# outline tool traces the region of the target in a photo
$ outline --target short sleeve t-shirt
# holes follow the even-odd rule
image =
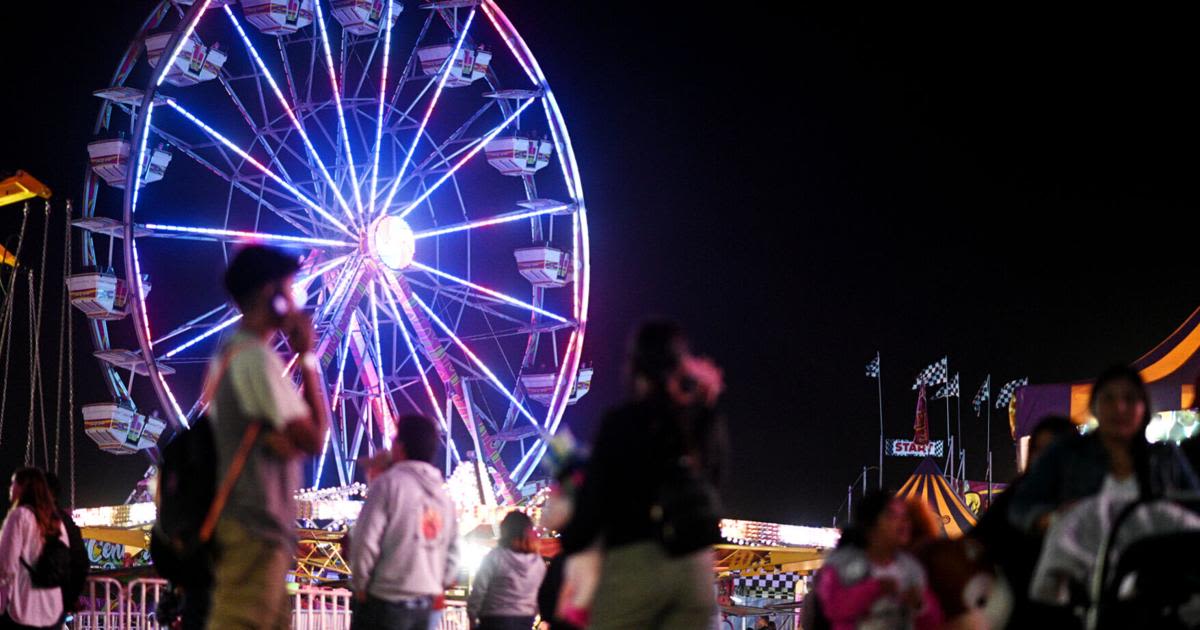
[[[214,431],[220,477],[224,477],[250,423],[256,421],[265,423],[264,430],[281,430],[287,423],[307,417],[309,412],[297,389],[284,375],[285,367],[278,354],[263,341],[240,329],[225,344],[210,364],[210,378],[216,378],[223,357],[229,354],[229,362],[214,391],[209,411]],[[279,458],[259,438],[233,488],[221,518],[234,519],[256,537],[288,547],[295,545],[296,508],[293,496],[301,485],[301,461]]]

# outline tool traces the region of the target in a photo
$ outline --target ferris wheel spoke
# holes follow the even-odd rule
[[[368,197],[370,201],[369,216],[375,217],[375,198],[377,191],[380,150],[382,146],[382,138],[387,87],[388,65],[391,51],[392,19],[393,3],[388,0],[385,3],[388,13],[385,18],[384,45],[381,63],[381,77],[379,93],[379,103],[376,120],[376,131],[372,153],[372,164],[370,168],[371,185]]]
[[[497,302],[478,295],[471,294],[468,288],[458,285],[443,285],[436,283],[426,283],[414,278],[410,278],[410,284],[434,293],[435,297],[454,302],[463,306],[468,307],[486,315],[494,316],[524,329],[529,329],[528,322],[498,311],[492,306],[498,306]]]
[[[201,323],[206,320],[220,313],[221,317],[217,318],[216,324],[219,324],[230,315],[231,307],[227,304],[221,304],[189,320],[182,325],[154,340],[152,346],[157,346],[168,340],[194,329],[206,325]]]
[[[327,168],[319,153],[313,145],[302,123],[299,119],[283,94],[281,89],[237,19],[229,5],[225,5],[224,9],[242,40],[248,52],[287,116],[301,138],[310,158],[313,162],[333,193],[340,206],[347,215],[352,218],[352,214],[348,203]],[[285,67],[287,62],[285,57]]]
[[[561,203],[553,203],[549,204],[539,204],[539,207],[506,213],[485,218],[414,232],[414,239],[418,240],[433,237],[464,231],[471,230],[513,222],[549,214],[563,213],[571,208],[571,204]]]
[[[334,226],[353,238],[357,238],[355,234],[344,224],[327,212],[324,208],[276,174],[218,132],[185,109],[173,100],[169,99],[165,102],[187,119],[195,124],[208,134],[257,168],[265,175],[290,192],[303,204],[316,212],[323,217]]]
[[[579,349],[583,342],[582,328],[577,328],[571,332],[563,355],[564,359],[563,364],[559,369],[550,403],[547,407],[547,414],[544,424],[547,434],[551,436],[555,435],[562,420],[564,409],[570,398],[569,391],[575,387],[576,370],[579,366]],[[515,469],[520,472],[520,477],[516,479],[518,485],[523,485],[532,473],[536,464],[544,455],[546,448],[546,440],[544,436],[539,436],[534,445],[522,458]],[[565,375],[568,379],[567,383],[562,382]],[[573,361],[573,366],[567,363]]]
[[[419,296],[414,293],[409,296],[425,313],[453,342],[463,353],[487,378],[496,390],[506,396],[512,404],[516,405],[523,416],[540,431],[543,429],[537,420],[498,378],[495,374],[458,336]]]
[[[338,77],[334,66],[328,33],[320,0],[314,0],[315,14],[319,27],[319,31],[325,57],[327,70],[336,107],[342,144],[345,154],[359,218],[362,219],[364,211],[349,135],[344,113]]]
[[[392,114],[396,111],[396,107],[404,87],[411,81],[417,80],[412,74],[420,64],[418,59],[417,52],[421,46],[433,20],[433,13],[430,12],[414,42],[406,63],[405,68],[397,84],[389,103],[388,119],[384,124],[390,127]],[[436,81],[436,77],[427,82],[425,87],[404,113],[405,118],[424,94]]]
[[[176,346],[158,358],[163,359],[171,359],[185,350],[226,329],[242,319],[241,313],[226,305],[221,305],[189,321],[185,324],[154,342],[155,345],[188,331],[203,327],[201,322],[215,314],[224,311],[225,315],[200,334]],[[301,277],[295,280],[294,286],[307,288],[310,283],[323,274],[341,264],[346,260],[347,256],[341,256],[328,261],[308,271]]]
[[[439,72],[437,87],[427,107],[413,139],[405,152],[405,156],[396,174],[391,188],[382,207],[385,211],[389,207],[412,160],[413,155],[444,89],[456,58],[461,49],[476,14],[476,9],[472,8],[456,40],[455,45],[450,55],[444,60]]]
[[[517,33],[505,16],[497,11],[490,0],[482,0],[481,5],[484,12],[497,34],[505,43],[513,57],[518,63],[533,85],[538,86],[542,84],[535,75],[534,70],[518,51],[512,35]]]
[[[507,295],[437,269],[414,261],[410,265],[432,275],[454,282],[502,302],[528,310],[566,324],[571,324],[569,320],[551,312]]]
[[[477,154],[493,139],[506,128],[536,99],[532,98],[526,100],[515,111],[486,135],[475,141],[473,147],[452,167],[398,214],[399,218],[404,218],[422,202],[426,200],[459,170]],[[385,209],[390,206],[391,198],[383,205]]]
[[[263,198],[264,197],[246,185],[247,178],[233,175],[224,171],[203,157],[188,143],[157,126],[151,125],[153,132],[168,142],[175,148],[208,171],[226,182],[231,186],[280,217],[301,232],[307,235],[312,235],[311,227],[301,224],[295,216]],[[223,154],[224,148],[218,145],[218,151]],[[287,197],[287,201],[294,201],[294,197]]]
[[[457,156],[471,149],[476,138],[464,138],[465,132],[480,118],[498,102],[494,99],[490,99],[482,106],[445,140],[435,146],[428,156],[414,167],[403,181],[393,177],[393,186],[398,181],[398,186],[401,190],[410,183],[448,164]],[[464,146],[448,154],[445,152],[456,143]],[[431,145],[435,144],[426,132],[425,137]],[[406,148],[395,140],[401,151]]]
[[[254,136],[254,140],[259,143],[271,158],[268,164],[277,166],[285,179],[290,181],[293,179],[280,159],[278,150],[274,149],[267,141],[269,127],[264,121],[264,127],[260,129],[234,90],[228,78],[228,72],[224,68],[216,77]]]
[[[136,225],[137,229],[145,229],[151,237],[187,239],[236,243],[257,242],[272,242],[302,245],[317,248],[356,248],[357,244],[349,241],[275,234],[248,231],[214,228],[147,223]]]
[[[347,332],[349,352],[357,367],[359,379],[365,390],[366,399],[372,410],[372,416],[376,421],[385,449],[390,449],[394,431],[393,411],[377,341],[379,337],[376,316],[370,315],[370,322],[360,311],[356,310],[351,316],[350,327]]]
[[[486,427],[474,413],[465,387],[444,347],[436,337],[427,314],[416,306],[416,297],[402,275],[385,273],[381,274],[385,291],[390,293],[390,298],[399,304],[413,328],[421,347],[441,379],[448,397],[464,422],[477,452],[482,454],[482,458],[476,458],[479,465],[482,459],[489,461],[496,472],[495,479],[509,499],[517,497],[516,488],[512,484],[507,467],[487,436]],[[482,466],[477,466],[477,473],[481,479],[485,476]]]

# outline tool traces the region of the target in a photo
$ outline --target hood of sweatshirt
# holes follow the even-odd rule
[[[496,549],[496,557],[499,571],[516,576],[520,579],[527,578],[537,571],[539,581],[541,577],[540,573],[544,572],[544,563],[538,553],[521,553],[506,549]]]
[[[437,496],[441,494],[445,481],[440,470],[431,464],[422,461],[406,460],[392,464],[396,469],[414,479],[427,496]]]

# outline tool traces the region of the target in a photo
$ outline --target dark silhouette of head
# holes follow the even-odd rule
[[[435,422],[424,416],[416,414],[410,414],[401,417],[397,422],[396,444],[403,449],[405,459],[420,461],[433,464],[436,460],[440,443],[440,432]]]
[[[296,257],[280,249],[263,245],[255,244],[244,247],[235,254],[224,275],[225,289],[238,307],[244,313],[250,312],[264,305],[274,292],[264,291],[268,287],[274,287],[295,274],[299,268],[299,263]]]
[[[533,522],[525,513],[517,511],[513,511],[508,513],[500,523],[499,544],[503,548],[522,553],[533,553],[535,538],[533,532]]]

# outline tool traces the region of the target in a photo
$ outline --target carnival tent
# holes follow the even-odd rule
[[[1195,381],[1200,372],[1200,308],[1198,308],[1167,338],[1132,364],[1146,382],[1150,393],[1152,412],[1186,409],[1193,406]],[[1088,406],[1093,380],[1081,380],[1076,382],[1025,386],[1017,389],[1014,399],[1015,410],[1009,410],[1014,440],[1029,435],[1039,420],[1049,415],[1067,416],[1081,425],[1091,417]]]
[[[899,490],[895,496],[906,500],[915,498],[926,502],[940,518],[941,531],[944,536],[955,538],[962,535],[976,524],[974,516],[947,482],[941,469],[933,458],[926,457]]]

